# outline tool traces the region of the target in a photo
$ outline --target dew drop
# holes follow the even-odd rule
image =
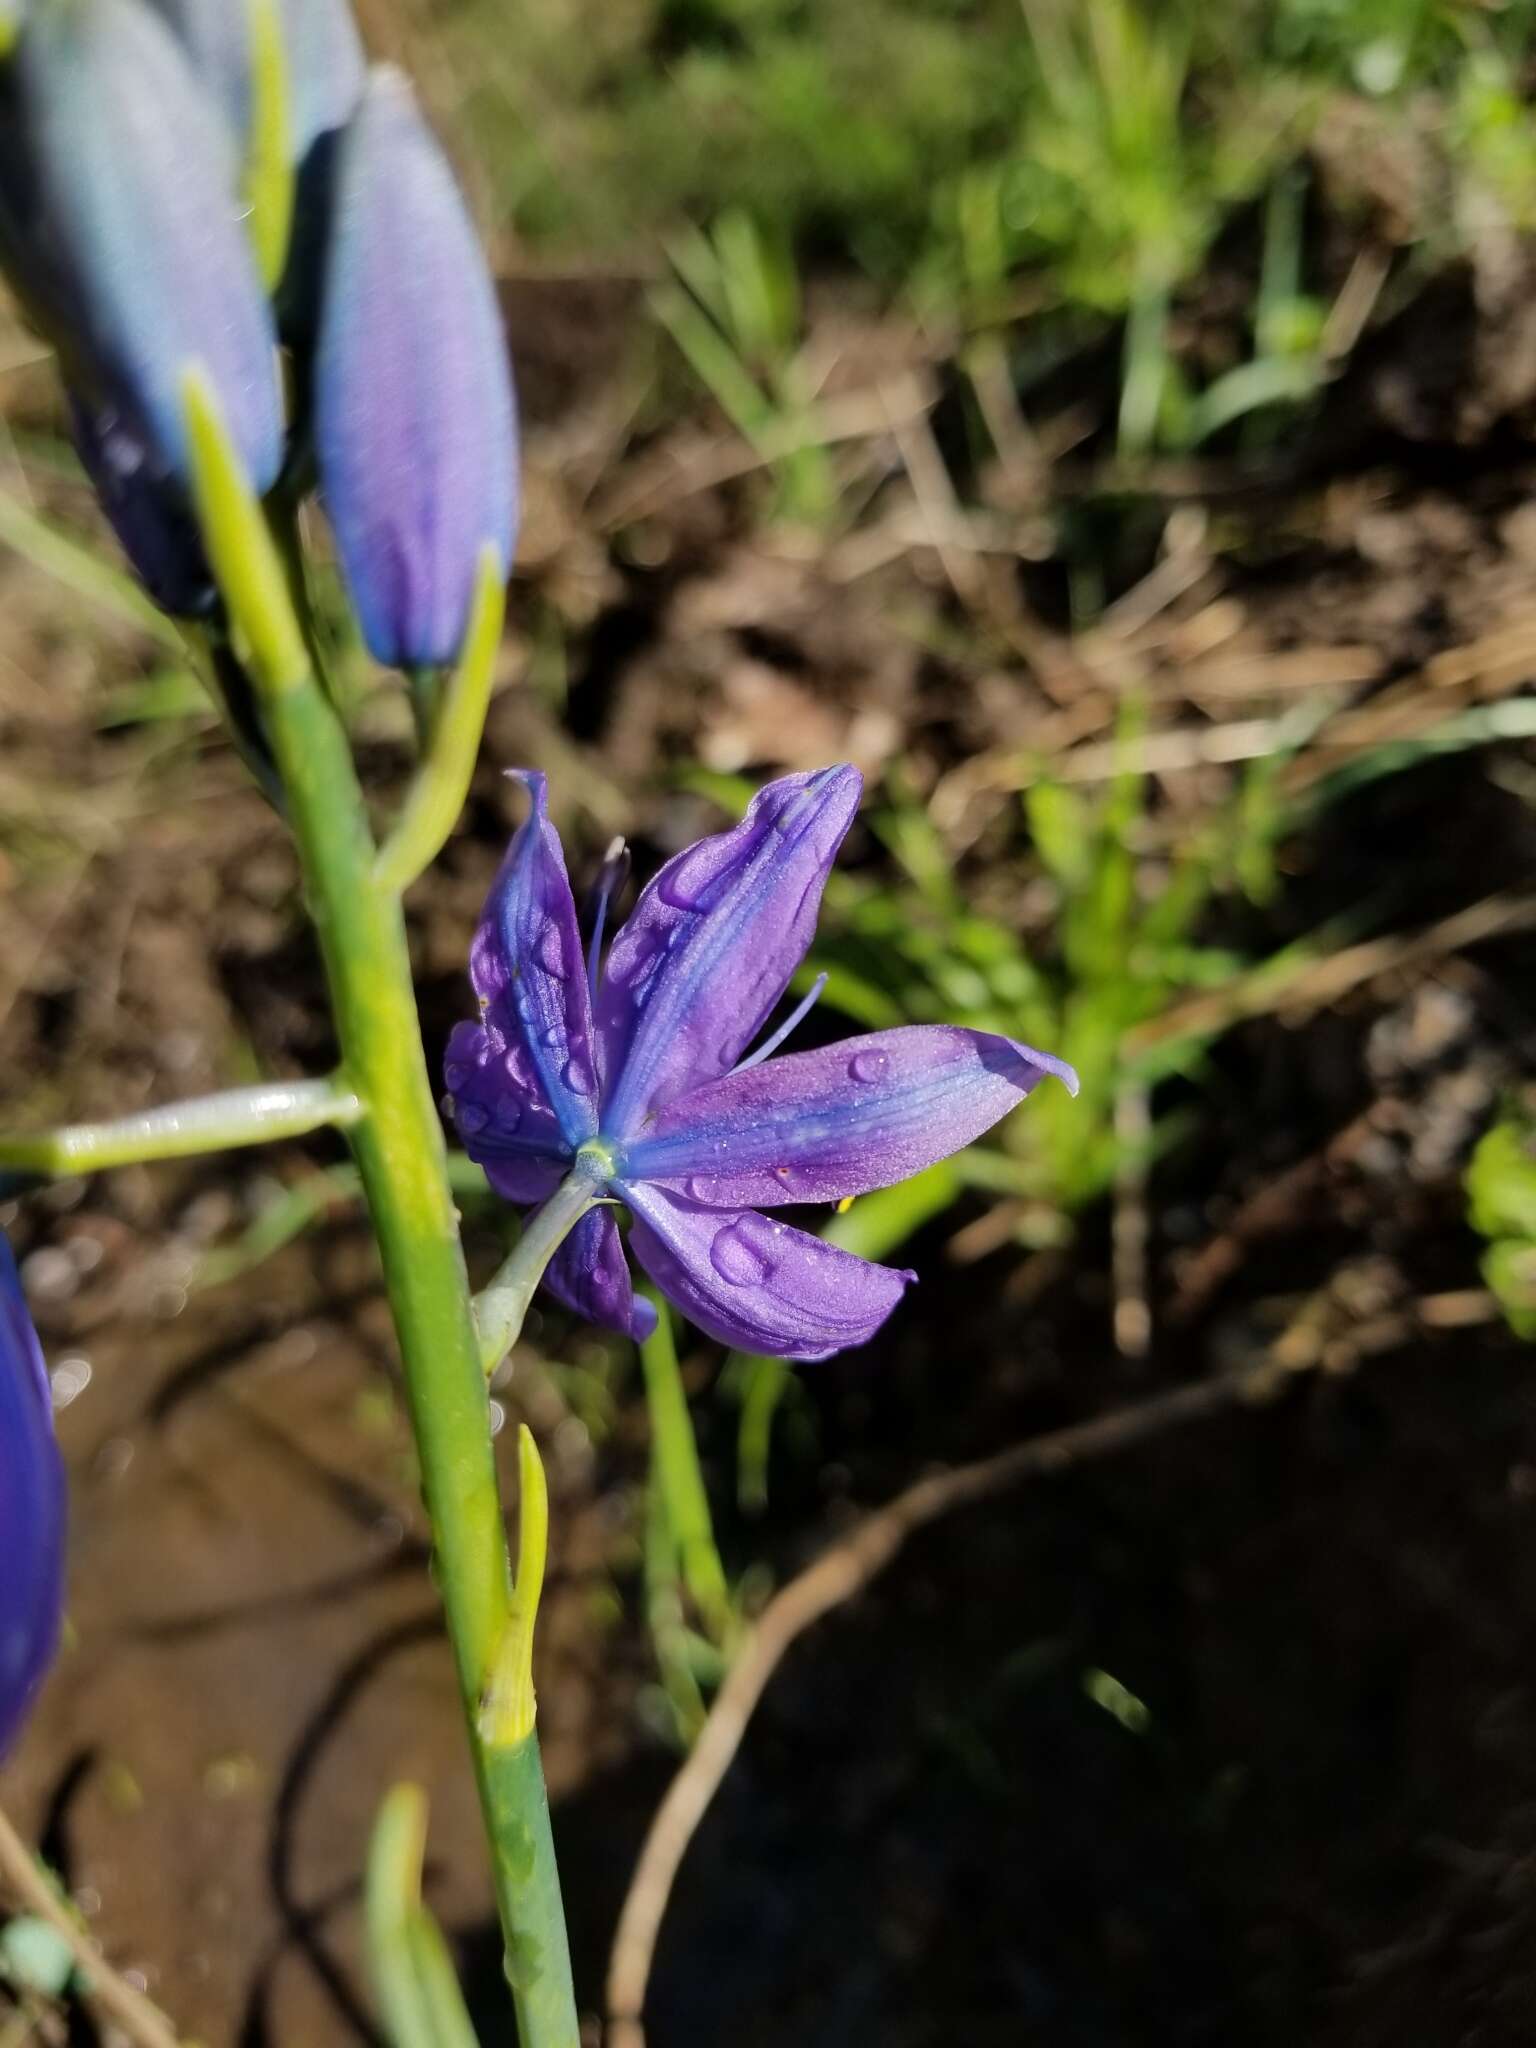
[[[849,1063],[848,1072],[853,1080],[863,1083],[873,1083],[883,1078],[889,1065],[889,1054],[882,1050],[866,1050],[854,1054]]]
[[[468,1077],[467,1069],[463,1065],[456,1063],[450,1063],[445,1066],[444,1077],[446,1085],[450,1092],[457,1093],[464,1085]]]
[[[773,1270],[772,1262],[747,1238],[745,1221],[731,1224],[718,1232],[711,1243],[709,1257],[715,1272],[728,1284],[734,1286],[761,1286],[770,1278]]]
[[[458,1103],[456,1117],[458,1128],[467,1136],[472,1137],[484,1129],[490,1121],[489,1111],[482,1103],[471,1100]]]
[[[658,878],[658,890],[663,900],[678,909],[695,910],[704,907],[715,887],[721,879],[718,850],[705,842],[682,855]]]
[[[506,1076],[513,1086],[521,1090],[528,1090],[532,1085],[532,1075],[526,1053],[521,1046],[514,1045],[507,1050],[503,1063]]]
[[[556,979],[564,980],[569,977],[569,968],[561,932],[557,924],[551,921],[545,925],[538,938],[534,949],[536,959],[541,967]]]
[[[562,1070],[562,1080],[565,1086],[574,1093],[583,1094],[590,1092],[592,1084],[592,1076],[591,1069],[583,1058],[578,1056],[567,1059]]]

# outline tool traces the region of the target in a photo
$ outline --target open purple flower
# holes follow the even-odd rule
[[[809,947],[826,877],[859,803],[861,776],[844,766],[782,778],[762,788],[738,826],[676,854],[644,890],[599,973],[602,911],[585,964],[560,842],[548,818],[543,776],[520,774],[534,802],[493,886],[469,962],[482,1021],[455,1027],[445,1071],[458,1132],[496,1190],[515,1203],[542,1203],[573,1170],[629,1206],[633,1253],[663,1293],[706,1333],[745,1350],[810,1361],[867,1341],[915,1275],[872,1264],[760,1211],[788,1203],[837,1201],[901,1180],[972,1142],[1051,1073],[1076,1092],[1076,1074],[1061,1061],[998,1035],[947,1026],[899,1027],[768,1061],[812,997],[755,1053],[744,1058]],[[568,1307],[602,1325],[643,1339],[655,1319],[635,1296],[612,1205],[590,1209],[555,1255],[543,1282]]]
[[[63,1595],[65,1493],[62,1467],[54,1437],[48,1377],[8,1245],[0,1236],[0,1757],[7,1749],[57,1646]]]

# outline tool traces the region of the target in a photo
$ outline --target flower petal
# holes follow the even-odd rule
[[[782,778],[761,789],[738,827],[695,844],[670,860],[647,886],[610,952],[597,1005],[598,1038],[606,1089],[604,1134],[621,1140],[635,1132],[649,1108],[728,1071],[757,1034],[810,943],[827,872],[857,809],[863,779],[850,765]]]
[[[454,1123],[469,1156],[484,1168],[489,1184],[505,1199],[522,1205],[542,1202],[555,1190],[571,1158],[553,1114],[537,1093],[525,1057],[499,1017],[500,1004],[491,1004],[485,1024],[460,1023],[453,1028],[446,1050],[444,1072]]]
[[[622,1182],[614,1184],[634,1212],[630,1249],[664,1294],[707,1334],[742,1350],[798,1360],[816,1360],[868,1341],[896,1305],[915,1274],[870,1263],[791,1226],[749,1210],[728,1213],[698,1205],[653,1184]]]
[[[545,777],[540,773],[515,771],[532,798],[532,813],[516,834],[492,889],[471,952],[471,978],[485,1010],[487,1026],[504,1040],[505,1054],[516,1055],[507,1074],[521,1101],[531,1100],[550,1109],[565,1145],[572,1150],[597,1132],[597,1084],[593,1065],[591,1008],[577,917],[558,835],[548,818]]]
[[[464,639],[485,544],[494,546],[502,572],[510,571],[515,526],[516,422],[507,349],[492,279],[448,164],[402,77],[379,69],[339,143],[315,372],[315,434],[322,488],[346,579],[368,647],[380,661],[402,667],[450,662]]]
[[[1076,1092],[1077,1077],[1065,1063],[1001,1036],[952,1026],[913,1026],[871,1033],[727,1075],[667,1104],[625,1152],[624,1171],[629,1178],[674,1181],[697,1202],[731,1208],[803,1201],[834,1201],[903,1180],[968,1144],[1014,1107],[1049,1073]]]
[[[543,1285],[565,1306],[586,1320],[642,1343],[656,1327],[657,1315],[649,1301],[636,1297],[621,1237],[610,1206],[588,1210],[561,1244],[543,1275]]]
[[[0,1238],[0,1558],[6,1561],[0,1575],[0,1756],[17,1733],[28,1704],[56,1649],[63,1598],[65,1495],[62,1465],[54,1438],[48,1377],[8,1246]]]

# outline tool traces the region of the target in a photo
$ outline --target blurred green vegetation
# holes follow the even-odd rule
[[[1482,1262],[1484,1277],[1515,1333],[1528,1340],[1536,1340],[1536,1109],[1528,1104],[1514,1106],[1482,1137],[1465,1176],[1472,1227],[1490,1241]]]
[[[656,275],[670,250],[688,291],[662,314],[688,360],[749,439],[768,404],[804,403],[761,375],[762,328],[733,332],[699,278],[773,274],[778,313],[767,342],[779,368],[787,358],[781,315],[795,304],[794,268],[863,272],[881,298],[903,301],[947,336],[986,334],[1029,310],[1031,356],[1063,320],[1072,336],[1125,322],[1119,436],[1123,453],[1194,445],[1247,413],[1307,402],[1351,332],[1328,328],[1332,280],[1301,260],[1303,207],[1363,227],[1410,255],[1458,249],[1493,207],[1518,228],[1536,221],[1536,143],[1525,107],[1536,0],[1244,0],[1220,9],[1185,0],[873,0],[561,0],[508,22],[499,0],[425,12],[449,103],[499,219],[534,250]],[[1174,343],[1169,323],[1232,225],[1253,221],[1245,353],[1211,368]]]
[[[825,999],[869,1029],[943,1020],[1003,1034],[1070,1057],[1082,1084],[1076,1099],[1050,1083],[1038,1088],[1025,1115],[1004,1120],[995,1140],[962,1155],[961,1179],[1025,1202],[1020,1229],[1044,1243],[1059,1239],[1073,1214],[1108,1191],[1122,1154],[1114,1113],[1121,1094],[1193,1068],[1220,1019],[1140,1047],[1134,1033],[1192,991],[1231,985],[1251,964],[1226,948],[1201,943],[1200,930],[1215,898],[1235,893],[1263,899],[1272,885],[1271,851],[1283,817],[1272,791],[1278,756],[1251,769],[1235,797],[1176,842],[1159,848],[1150,839],[1149,778],[1132,765],[1092,793],[1051,778],[1043,765],[1017,801],[1020,837],[995,865],[988,890],[995,909],[972,900],[925,808],[893,777],[869,820],[896,864],[895,882],[835,871],[828,884],[826,916],[809,967],[827,973]],[[1122,741],[1132,752],[1135,730],[1128,725]],[[1022,915],[1033,891],[1036,916]]]
[[[421,11],[454,89],[470,155],[487,170],[503,213],[530,242],[620,254],[677,226],[741,207],[788,235],[804,253],[848,259],[885,282],[906,282],[924,262],[966,240],[960,194],[986,178],[996,191],[998,240],[1009,263],[1044,262],[1064,296],[1114,308],[1129,304],[1147,267],[1174,281],[1194,273],[1228,209],[1304,148],[1331,96],[1350,95],[1434,133],[1454,163],[1530,199],[1535,165],[1507,119],[1536,18],[1531,0],[1244,0],[1220,9],[1177,0],[811,0],[560,0],[510,21],[499,0]]]

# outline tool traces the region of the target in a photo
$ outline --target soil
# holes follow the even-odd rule
[[[733,1409],[709,1395],[719,1356],[701,1344],[686,1359],[729,1566],[790,1571],[916,1473],[1241,1363],[1308,1314],[1325,1319],[1320,1361],[1286,1395],[960,1514],[916,1540],[869,1593],[802,1641],[777,1676],[684,1867],[658,1955],[648,2019],[653,2044],[1309,2043],[1487,2048],[1529,2039],[1536,1968],[1536,1382],[1529,1354],[1486,1309],[1459,1182],[1469,1147],[1532,1052],[1529,942],[1496,929],[1469,944],[1382,956],[1344,984],[1235,1026],[1171,1100],[1199,1113],[1151,1176],[1150,1352],[1116,1352],[1107,1215],[1091,1212],[1068,1251],[977,1250],[978,1195],[904,1252],[924,1284],[870,1349],[803,1372],[762,1519],[731,1506]],[[1472,382],[1499,337],[1456,279],[1390,325],[1290,446],[1164,467],[1129,490],[1070,388],[1043,397],[1033,457],[973,463],[962,402],[919,338],[844,320],[836,353],[849,402],[916,387],[970,513],[933,503],[903,435],[872,428],[842,458],[871,508],[857,528],[816,546],[758,525],[762,478],[722,474],[717,427],[633,433],[629,405],[640,313],[625,288],[545,282],[509,295],[530,422],[529,512],[508,663],[466,829],[412,905],[423,1014],[434,1057],[466,1001],[466,940],[513,815],[497,766],[545,765],[579,871],[622,828],[641,871],[713,816],[667,779],[680,759],[756,774],[849,754],[873,773],[900,754],[979,891],[994,887],[1020,750],[1086,763],[1134,684],[1170,733],[1212,735],[1330,696],[1329,717],[1289,772],[1297,786],[1359,750],[1508,696],[1536,675],[1529,380],[1511,341],[1496,392]],[[52,1365],[75,1390],[59,1417],[73,1495],[70,1642],[3,1784],[7,1808],[65,1874],[115,1961],[141,1974],[189,2039],[299,2048],[374,2037],[359,1959],[359,1864],[385,1786],[415,1777],[432,1796],[430,1897],[460,1949],[488,2039],[504,2038],[488,1894],[383,1303],[368,1239],[319,1140],[265,1155],[74,1182],[6,1208]],[[281,830],[211,732],[97,724],[102,689],[152,670],[148,648],[0,560],[7,885],[0,899],[0,1008],[7,1123],[114,1112],[264,1072],[319,1071],[329,1054],[319,979]],[[676,1761],[657,1729],[636,1579],[644,1410],[623,1360],[549,1311],[498,1398],[541,1436],[557,1531],[537,1681],[581,1997],[591,2012],[637,1842]],[[1411,935],[1536,875],[1529,755],[1509,743],[1425,759],[1335,802],[1285,845],[1280,890],[1240,934],[1258,954],[1354,908],[1363,941]],[[204,1254],[235,1239],[277,1187],[316,1194],[317,1222],[251,1270],[208,1286]],[[1231,753],[1205,741],[1158,776],[1160,816],[1186,817],[1229,786]],[[1027,547],[1048,526],[1104,570],[1104,618],[1074,635],[1064,546]],[[386,719],[365,746],[381,787],[401,766]],[[475,1266],[495,1260],[495,1217],[468,1219]],[[871,872],[884,857],[866,833],[849,856]]]

